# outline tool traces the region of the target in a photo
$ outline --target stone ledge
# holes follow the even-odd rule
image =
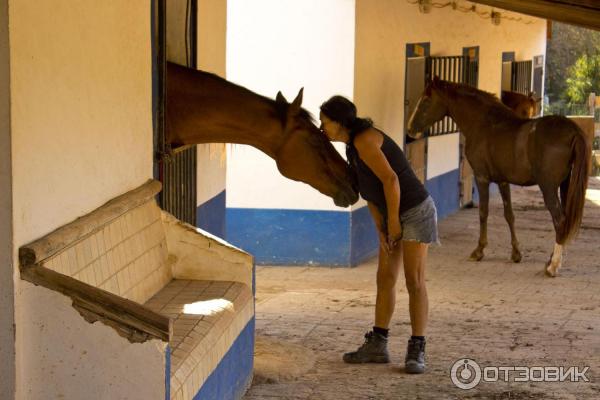
[[[135,189],[113,199],[90,213],[79,218],[70,223],[63,226],[35,241],[19,248],[19,261],[22,268],[38,263],[51,256],[57,253],[69,245],[99,229],[130,210],[144,203],[159,193],[162,187],[161,183],[155,180],[148,180],[145,184]]]

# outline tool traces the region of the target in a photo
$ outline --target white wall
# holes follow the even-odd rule
[[[72,385],[72,376],[50,375],[50,368],[60,364],[56,349],[71,347],[68,335],[49,336],[43,329],[56,329],[35,318],[63,306],[65,300],[61,295],[46,296],[45,289],[28,284],[19,278],[17,252],[19,247],[92,210],[114,197],[138,186],[152,177],[152,102],[150,2],[143,0],[128,1],[110,0],[99,2],[60,0],[49,2],[25,2],[9,1],[10,27],[12,158],[13,180],[14,268],[16,329],[17,398],[26,399],[30,390],[42,394],[44,389]],[[104,328],[96,324],[85,332],[87,339],[100,341],[104,336]],[[83,375],[83,370],[79,382],[95,378],[94,374]],[[59,394],[46,391],[45,398],[58,398]],[[106,353],[106,358],[119,355]]]
[[[304,87],[304,105],[317,119],[320,104],[336,93],[352,98],[354,82],[354,40],[355,0],[228,0],[227,23],[227,79],[273,99],[280,89],[289,102],[294,99],[300,88]],[[321,194],[307,185],[286,179],[278,172],[274,161],[255,149],[247,146],[233,145],[228,154],[227,179],[227,207],[338,210],[331,199]]]
[[[139,344],[133,344],[117,334],[115,330],[99,322],[90,325],[71,305],[71,299],[49,289],[34,286],[27,282],[21,282],[21,288],[28,294],[21,297],[20,308],[28,314],[29,323],[18,326],[19,338],[25,346],[19,347],[19,357],[26,368],[19,371],[17,399],[30,400],[69,399],[155,399],[160,400],[165,399],[166,343],[156,339]]]
[[[430,14],[420,13],[417,5],[397,0],[356,0],[356,53],[355,76],[355,99],[358,109],[364,114],[372,117],[375,123],[399,143],[403,145],[405,57],[407,43],[431,42],[431,55],[461,55],[463,47],[480,46],[479,89],[496,93],[500,91],[501,71],[501,56],[503,51],[515,51],[517,60],[531,59],[536,55],[545,54],[546,21],[542,19],[501,11],[504,16],[522,17],[523,21],[531,21],[531,24],[502,19],[500,26],[493,25],[489,19],[483,19],[472,13],[465,13],[453,10],[449,7],[441,9],[433,8]],[[453,160],[457,160],[454,150],[458,151],[458,138],[453,136],[443,139],[437,138],[430,140],[428,166],[435,176],[459,167],[457,163],[452,167],[449,159],[432,159],[431,153],[443,153],[443,146],[448,145],[452,150],[450,155]],[[490,11],[491,7],[476,5],[480,11]],[[459,5],[469,7],[472,3],[459,0]]]
[[[9,58],[8,16],[7,1],[0,1],[0,8],[0,289],[0,361],[0,399],[8,399],[12,398],[14,391],[15,370],[14,343],[14,290],[12,256],[12,207],[11,168],[10,123],[10,91]]]
[[[226,77],[226,41],[227,19],[227,0],[198,0],[197,65],[199,69],[216,74],[224,78]],[[224,144],[197,145],[198,156],[197,193],[197,204],[201,205],[222,192],[226,186],[226,153]]]
[[[454,134],[448,134],[429,138],[427,145],[427,179],[431,179],[457,168],[459,163],[459,133]]]

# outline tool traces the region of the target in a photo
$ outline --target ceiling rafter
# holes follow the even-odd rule
[[[600,30],[600,0],[468,0],[473,2],[533,16],[566,23],[577,25],[591,29]]]

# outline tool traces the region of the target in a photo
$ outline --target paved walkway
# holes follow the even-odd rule
[[[402,370],[405,344],[410,332],[407,308],[407,294],[403,282],[399,282],[396,312],[391,327],[390,349],[393,363],[386,365],[346,365],[341,360],[342,353],[357,347],[372,324],[375,294],[374,279],[376,264],[375,259],[354,269],[306,267],[258,267],[257,272],[257,336],[255,380],[245,399],[593,399],[600,398],[600,180],[593,178],[590,183],[589,199],[580,236],[568,249],[558,278],[544,277],[543,267],[552,250],[554,235],[549,215],[536,188],[518,188],[512,193],[523,260],[519,265],[510,262],[510,240],[499,196],[492,200],[489,224],[489,243],[484,260],[478,264],[466,260],[476,244],[478,233],[478,209],[463,210],[441,222],[440,230],[443,246],[431,248],[427,279],[430,301],[430,325],[428,331],[428,373],[418,376],[405,375]],[[472,390],[461,390],[453,385],[449,375],[453,363],[464,357],[472,358],[482,366],[589,366],[588,382],[579,383],[519,382],[494,382],[482,382]]]

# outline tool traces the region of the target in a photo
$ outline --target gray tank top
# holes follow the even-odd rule
[[[400,205],[400,214],[422,203],[429,195],[423,184],[417,178],[403,152],[397,144],[388,136],[379,130],[377,130],[383,137],[383,141],[381,149],[386,158],[398,177],[401,192]],[[350,164],[356,175],[360,195],[366,200],[376,205],[384,218],[384,223],[387,216],[387,209],[383,185],[379,179],[365,163],[360,158],[352,141],[347,147],[347,157]]]

